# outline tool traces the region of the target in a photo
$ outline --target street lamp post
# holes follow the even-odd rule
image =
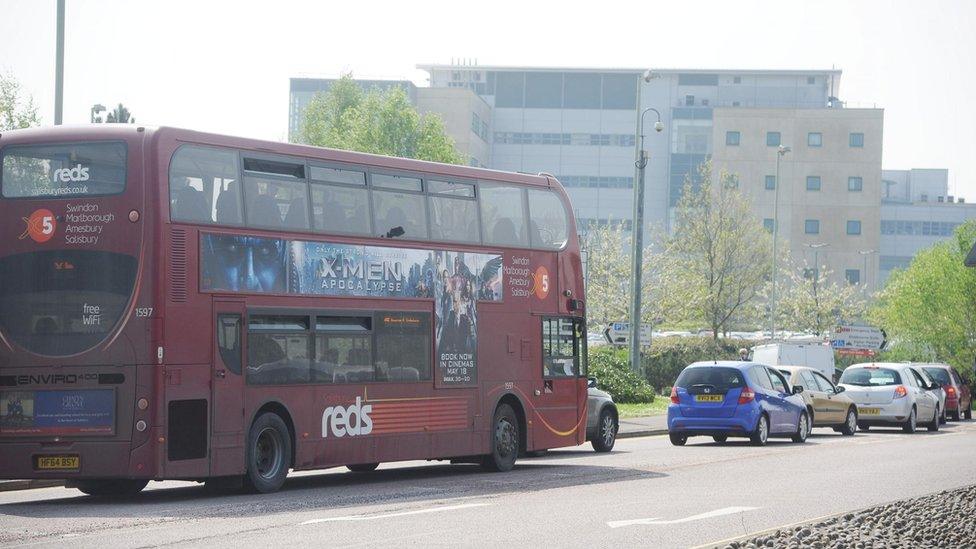
[[[65,24],[65,0],[57,0],[56,17],[56,37],[55,98],[54,121],[54,125],[61,125],[63,116],[63,86],[64,64],[64,46]]]
[[[872,254],[877,253],[877,251],[873,249],[868,250],[860,250],[858,253],[862,255],[863,261],[863,284],[866,290],[868,281],[867,273],[868,261],[868,257]]]
[[[782,157],[791,151],[791,147],[780,145],[777,150],[774,195],[773,239],[772,256],[772,271],[771,275],[772,283],[770,303],[770,340],[775,339],[776,296],[777,284],[777,252],[779,220],[778,219],[778,209],[780,185],[780,166]]]
[[[664,127],[661,118],[660,112],[653,108],[648,108],[640,111],[637,121],[637,139],[635,143],[637,147],[635,163],[636,171],[634,190],[634,211],[632,225],[632,299],[630,319],[630,351],[631,367],[634,372],[640,372],[640,324],[641,302],[644,209],[644,176],[648,158],[644,145],[644,116],[649,112],[653,112],[658,116],[654,127],[657,132],[662,132]],[[637,110],[641,109],[641,91],[644,84],[660,76],[647,69],[638,81],[637,94]]]

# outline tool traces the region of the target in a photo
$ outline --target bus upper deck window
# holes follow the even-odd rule
[[[481,211],[484,230],[484,239],[486,243],[507,246],[519,246],[524,247],[528,245],[526,226],[526,216],[524,194],[524,189],[516,187],[482,184],[480,188],[481,196]]]
[[[233,151],[188,145],[180,148],[173,156],[169,173],[171,217],[174,221],[184,221],[211,224],[238,225],[242,224],[241,207],[241,197],[237,153]]]
[[[530,219],[530,238],[532,247],[551,250],[559,250],[565,246],[568,236],[568,227],[567,214],[559,197],[553,192],[545,190],[529,189],[528,196]]]

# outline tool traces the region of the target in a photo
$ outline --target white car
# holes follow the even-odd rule
[[[914,368],[905,363],[870,363],[853,365],[847,368],[841,376],[839,384],[845,388],[845,393],[858,406],[858,428],[866,431],[872,426],[901,426],[905,432],[914,433],[919,425],[924,425],[931,431],[938,431],[942,414],[940,396],[941,387],[934,385]]]
[[[926,380],[929,384],[938,386],[936,393],[939,398],[941,415],[940,416],[940,423],[944,425],[947,421],[947,406],[946,408],[947,393],[944,386],[933,377],[925,368],[925,366],[945,366],[940,364],[918,363],[909,363],[910,367]]]

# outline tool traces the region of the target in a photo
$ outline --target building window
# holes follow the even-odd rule
[[[738,107],[742,104],[738,101],[733,101],[732,104],[733,107]]]
[[[694,106],[695,99],[694,95],[686,95],[685,98],[685,106]]]
[[[740,132],[736,131],[726,131],[726,146],[740,146]]]
[[[806,219],[805,222],[805,234],[820,234],[820,221],[813,219]]]
[[[807,141],[809,147],[822,147],[822,133],[818,132],[809,132]]]
[[[846,269],[845,272],[845,278],[849,284],[855,285],[860,283],[860,270],[856,269]]]
[[[804,268],[802,274],[803,278],[809,280],[817,280],[819,273],[819,268]]]
[[[773,175],[765,175],[765,190],[775,190],[776,186],[776,177]]]
[[[860,148],[864,146],[864,133],[850,133],[849,140],[849,146],[852,147]]]
[[[811,76],[807,77],[807,83],[808,85],[812,85],[815,84],[815,77]]]
[[[741,84],[741,76],[735,76],[733,79],[733,83],[736,84]]]
[[[863,181],[862,177],[853,176],[848,178],[848,190],[851,192],[861,192],[863,189]]]
[[[847,220],[847,235],[861,235],[861,220]]]
[[[781,145],[781,136],[780,132],[766,132],[766,142],[767,146],[772,146],[777,147]]]
[[[806,176],[806,189],[809,191],[820,191],[822,185],[820,176]]]
[[[775,226],[774,221],[772,218],[764,218],[763,221],[763,226],[766,231],[770,233],[772,233],[774,229]]]

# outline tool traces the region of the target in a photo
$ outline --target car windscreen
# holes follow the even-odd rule
[[[0,190],[5,198],[62,198],[119,194],[124,191],[126,183],[126,147],[124,143],[112,142],[89,142],[69,144],[19,146],[6,147],[2,151],[2,171],[0,177]]]
[[[735,368],[725,367],[688,367],[679,376],[675,384],[677,387],[688,389],[697,386],[711,386],[720,391],[727,391],[733,388],[740,388],[744,386],[744,380],[743,373],[739,370]]]
[[[883,368],[848,368],[843,373],[840,379],[840,384],[845,384],[859,386],[878,386],[897,385],[902,383],[900,374],[894,370]]]
[[[923,369],[927,375],[935,381],[943,385],[951,385],[952,383],[949,373],[946,369],[937,367],[924,367]]]

